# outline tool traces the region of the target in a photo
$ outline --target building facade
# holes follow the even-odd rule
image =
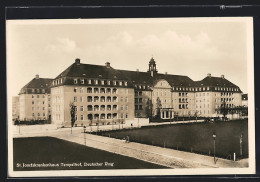
[[[62,126],[68,126],[71,122],[71,117],[70,112],[72,103],[75,107],[76,113],[76,125],[82,126],[91,124],[96,125],[117,124],[132,120],[135,118],[147,118],[170,119],[181,117],[189,117],[193,116],[204,117],[211,117],[222,116],[218,108],[225,107],[231,108],[242,105],[242,93],[239,87],[229,81],[222,75],[219,77],[214,77],[209,74],[201,81],[194,81],[187,76],[175,75],[158,73],[155,60],[152,58],[149,62],[147,72],[120,70],[112,68],[108,61],[104,66],[88,64],[81,64],[80,59],[76,59],[74,63],[61,73],[54,79],[43,79],[38,76],[21,89],[19,96],[19,116],[21,120],[40,119],[51,119],[53,123]]]
[[[19,117],[21,121],[25,121],[44,120],[50,120],[51,116],[51,103],[50,86],[52,79],[46,78],[40,78],[39,75],[35,75],[37,76],[33,79],[20,90],[19,97]]]

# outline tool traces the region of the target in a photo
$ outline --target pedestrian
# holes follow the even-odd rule
[[[128,134],[127,136],[127,140],[126,140],[128,144],[130,141]]]

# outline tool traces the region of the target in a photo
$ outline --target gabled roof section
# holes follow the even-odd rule
[[[178,75],[162,74],[157,74],[156,77],[158,79],[165,79],[172,87],[175,86],[185,86],[189,87],[194,86],[194,81],[187,76]]]
[[[238,88],[240,92],[241,91],[239,87],[223,77],[216,77],[208,76],[206,77],[202,80],[201,81],[197,81],[195,82],[196,86],[203,86],[220,87],[225,87]]]
[[[121,72],[109,66],[109,67],[97,65],[87,64],[77,63],[73,63],[73,64],[55,78],[55,79],[63,77],[76,77],[93,78],[114,79],[123,80],[127,79],[121,73]]]
[[[50,88],[48,87],[50,86],[53,79],[47,78],[35,78],[33,79],[29,82],[29,83],[25,85],[22,89],[29,88],[37,88],[35,89],[40,88],[44,88],[42,89],[46,88]]]

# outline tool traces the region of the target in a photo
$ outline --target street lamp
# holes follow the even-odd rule
[[[86,126],[84,124],[83,128],[84,132],[84,143],[86,146]]]
[[[213,137],[214,147],[214,162],[216,165],[215,152],[215,147],[216,149],[215,145],[216,135],[214,132],[212,136]]]

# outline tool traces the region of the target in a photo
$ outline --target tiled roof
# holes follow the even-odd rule
[[[25,93],[31,93],[31,90],[29,89],[46,89],[46,93],[50,92],[49,91],[49,87],[51,86],[51,83],[53,79],[47,78],[34,78],[21,89],[20,94]]]
[[[73,64],[55,78],[55,79],[63,77],[76,77],[95,78],[110,79],[125,80],[126,78],[121,73],[121,72],[111,67],[101,66],[100,65],[84,64],[78,63],[80,64],[74,63]]]
[[[77,63],[73,63],[73,64],[55,78],[56,79],[64,77],[71,77],[92,78],[106,79],[117,80],[127,80],[131,82],[133,83],[131,84],[136,84],[153,85],[154,82],[159,79],[164,79],[168,81],[171,86],[192,86],[193,84],[193,80],[186,76],[174,75],[157,74],[153,77],[152,78],[151,73],[147,72],[132,71],[124,70],[118,70],[111,67],[96,65]],[[66,82],[63,83],[66,84]]]
[[[160,79],[165,79],[172,87],[176,86],[193,87],[199,87],[203,86],[216,87],[216,86],[223,87],[227,87],[238,88],[241,93],[239,87],[234,84],[226,79],[221,77],[217,77],[207,76],[203,80],[199,81],[194,81],[187,76],[177,75],[166,74],[154,73],[154,76],[152,77],[150,72],[131,71],[125,70],[121,70],[115,69],[109,66],[104,66],[88,64],[81,64],[79,58],[77,63],[77,61],[70,66],[64,71],[54,79],[63,78],[92,78],[90,79],[96,78],[100,79],[119,80],[124,80],[130,83],[128,86],[132,87],[134,85],[147,85],[152,86]],[[75,85],[71,79],[65,79],[63,84],[68,85]]]
[[[46,78],[35,78],[33,79],[27,84],[22,88],[47,88],[51,85],[51,81],[54,79]]]

